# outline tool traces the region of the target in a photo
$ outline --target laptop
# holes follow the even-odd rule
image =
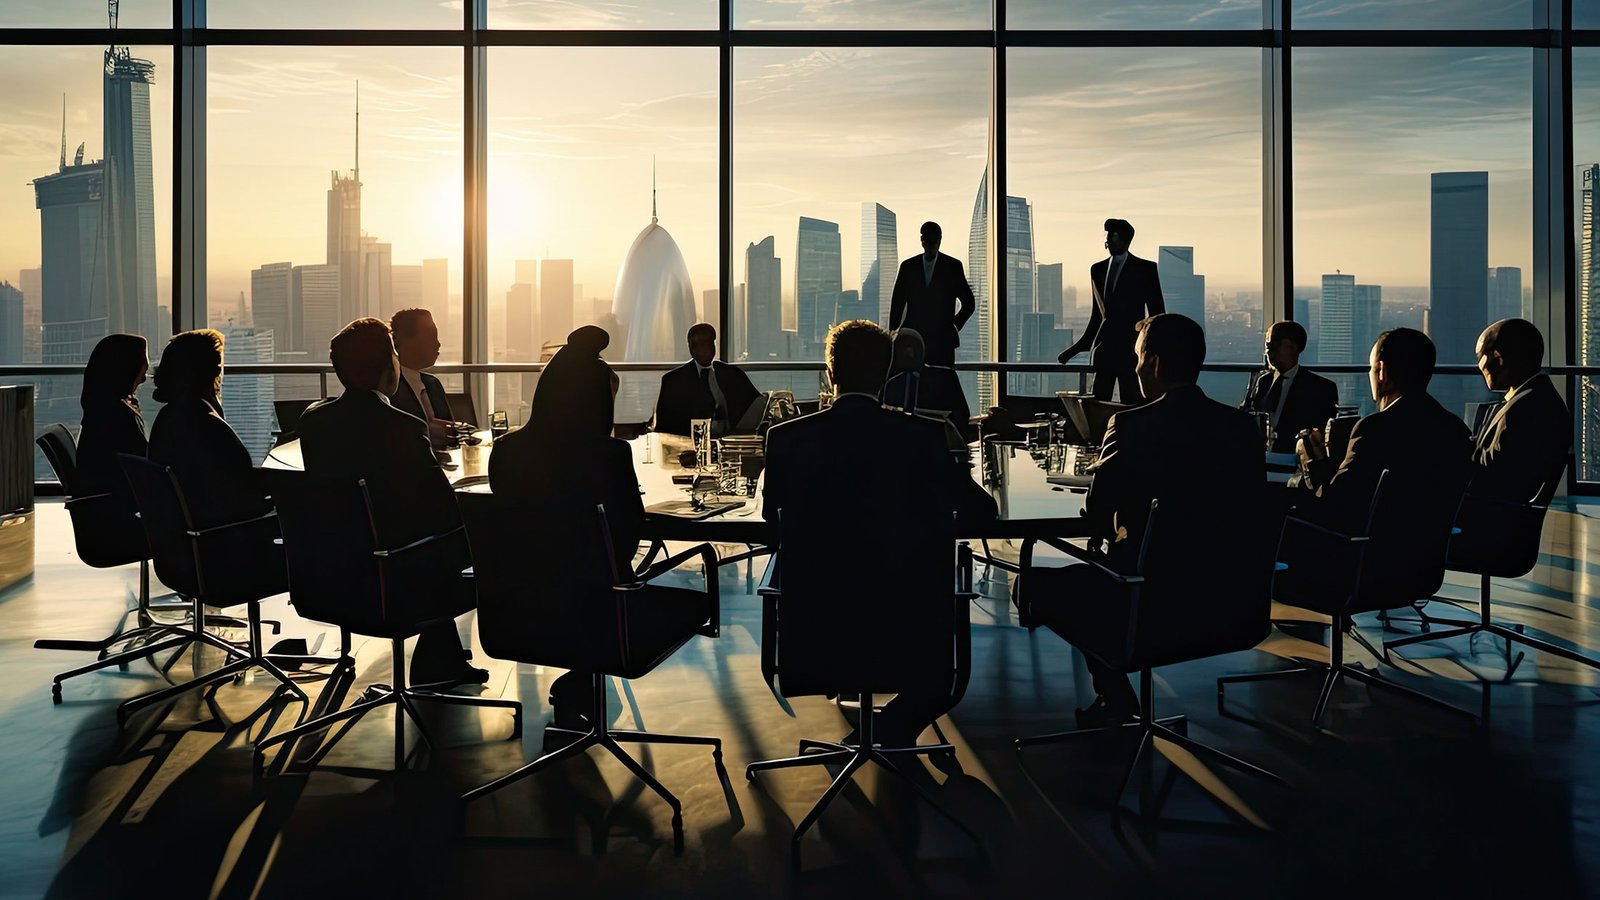
[[[1100,400],[1071,391],[1057,391],[1056,395],[1065,408],[1067,417],[1065,439],[1066,443],[1075,445],[1097,447],[1103,444],[1105,433],[1111,417],[1120,410],[1130,409],[1134,405]]]

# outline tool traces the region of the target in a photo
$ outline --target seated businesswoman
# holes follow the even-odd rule
[[[212,329],[201,329],[175,334],[166,345],[154,376],[156,401],[163,403],[149,435],[148,458],[172,469],[184,491],[196,526],[203,528],[242,521],[272,512],[272,505],[258,485],[250,453],[224,419],[219,394],[222,379],[224,335]]]
[[[644,511],[629,444],[611,436],[618,377],[598,355],[609,344],[609,334],[596,326],[586,326],[572,332],[541,374],[524,427],[496,441],[489,462],[490,485],[495,494],[509,496],[530,512],[532,539],[542,542],[541,553],[581,555],[594,545],[595,532],[577,521],[604,503],[614,556],[621,578],[627,578],[640,541]],[[552,686],[550,698],[558,727],[582,729],[592,705],[589,673],[573,671],[559,677]],[[666,614],[678,604],[702,604],[699,616],[710,614],[703,593],[651,585],[649,602],[639,604],[661,614],[661,621],[674,622],[682,618]],[[529,573],[544,589],[559,590],[560,572]]]
[[[130,513],[133,507],[131,490],[115,458],[118,453],[145,456],[147,449],[146,429],[135,390],[145,382],[148,368],[146,339],[142,336],[129,334],[111,334],[101,339],[92,351],[85,369],[81,395],[82,423],[77,446],[78,494],[112,493],[126,499]]]

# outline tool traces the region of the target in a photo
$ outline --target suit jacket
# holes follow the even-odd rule
[[[1072,356],[1087,348],[1090,353],[1090,363],[1094,371],[1120,375],[1133,373],[1135,369],[1134,347],[1136,336],[1135,327],[1144,317],[1165,313],[1164,299],[1159,281],[1157,263],[1129,254],[1109,295],[1104,294],[1106,272],[1110,259],[1102,260],[1092,265],[1090,272],[1093,302],[1090,319],[1083,333],[1069,350]]]
[[[454,418],[450,410],[449,401],[442,383],[437,377],[425,372],[419,372],[421,382],[436,418],[450,421]],[[403,376],[395,393],[390,399],[394,407],[420,420],[426,421],[421,402]]]
[[[716,418],[711,400],[702,389],[696,365],[692,360],[663,374],[655,411],[653,429],[659,432],[688,435],[690,420],[696,418]],[[736,427],[747,409],[756,402],[760,394],[746,374],[736,366],[717,360],[712,365],[714,376],[727,402],[727,428]]]
[[[131,488],[116,459],[118,453],[145,456],[148,450],[145,426],[137,401],[131,397],[114,403],[109,402],[85,411],[77,443],[76,466],[77,483],[71,489],[78,497],[111,492],[126,504],[125,508],[131,511],[135,508]]]
[[[941,366],[953,365],[955,348],[960,345],[959,333],[975,311],[975,297],[960,262],[949,255],[938,253],[930,283],[925,281],[921,254],[904,261],[899,268],[891,300],[890,329],[906,327],[916,330],[924,340],[927,364]]]
[[[1294,453],[1296,448],[1296,437],[1301,430],[1309,428],[1324,428],[1328,419],[1334,415],[1338,400],[1338,389],[1333,381],[1301,367],[1291,383],[1288,397],[1284,400],[1280,421],[1271,423],[1275,433],[1271,451],[1279,453]],[[1276,373],[1270,370],[1261,374],[1257,380],[1252,393],[1254,400],[1253,410],[1270,414],[1277,408],[1280,387],[1274,383]]]
[[[1476,467],[1470,490],[1474,496],[1508,503],[1549,502],[1557,488],[1567,462],[1572,438],[1572,414],[1547,374],[1539,374],[1514,391],[1509,399],[1493,405],[1476,437],[1472,457]]]
[[[298,428],[306,472],[322,477],[367,481],[381,545],[398,546],[455,528],[461,523],[450,483],[431,450],[425,424],[419,419],[392,406],[390,402],[373,391],[346,390],[339,398],[314,404],[301,417]]]
[[[1353,428],[1343,461],[1321,460],[1311,464],[1305,486],[1320,490],[1316,496],[1301,503],[1305,517],[1346,534],[1364,534],[1373,496],[1381,473],[1388,469],[1395,489],[1404,490],[1416,502],[1451,507],[1452,515],[1470,475],[1472,444],[1467,426],[1424,391],[1402,396],[1386,408],[1362,418]]]
[[[767,433],[763,493],[763,517],[776,522],[779,511],[789,505],[813,503],[820,496],[848,498],[861,503],[883,503],[900,487],[931,494],[932,508],[955,511],[961,519],[993,518],[996,514],[995,500],[972,479],[969,467],[949,452],[944,422],[886,410],[875,398],[853,395],[842,397],[827,409],[774,425]]]
[[[1208,398],[1196,384],[1172,388],[1153,402],[1116,413],[1109,422],[1084,508],[1094,535],[1108,540],[1107,561],[1118,571],[1134,571],[1152,498],[1160,501],[1158,526],[1168,538],[1163,545],[1195,554],[1226,552],[1226,541],[1238,539],[1243,531],[1260,528],[1265,490],[1265,465],[1259,435],[1249,414]],[[1169,558],[1166,564],[1187,568],[1187,562]],[[1169,528],[1188,536],[1174,542]]]
[[[166,404],[158,414],[150,432],[148,458],[172,469],[182,487],[196,526],[203,528],[238,522],[272,512],[272,505],[258,482],[249,451],[211,403],[201,398],[190,398]]]
[[[640,541],[645,512],[629,443],[609,436],[554,440],[525,426],[496,440],[487,471],[493,493],[513,497],[536,517],[541,511],[558,510],[588,514],[597,503],[605,506],[616,561],[622,574],[627,573]]]

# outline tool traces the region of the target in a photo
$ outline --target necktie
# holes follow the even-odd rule
[[[1122,265],[1121,261],[1113,259],[1108,265],[1107,270],[1106,281],[1101,299],[1109,299],[1113,291],[1119,276]]]
[[[717,405],[715,396],[710,383],[710,367],[699,368],[702,398],[707,407],[713,410],[713,418],[720,418],[723,414]]]

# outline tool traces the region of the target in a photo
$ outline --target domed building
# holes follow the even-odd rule
[[[614,361],[675,361],[687,358],[686,332],[696,320],[694,293],[682,252],[668,231],[660,226],[653,207],[651,223],[635,238],[618,272],[612,310],[615,322],[608,358]],[[628,423],[641,422],[650,419],[658,391],[660,376],[656,373],[621,373],[615,421]]]

